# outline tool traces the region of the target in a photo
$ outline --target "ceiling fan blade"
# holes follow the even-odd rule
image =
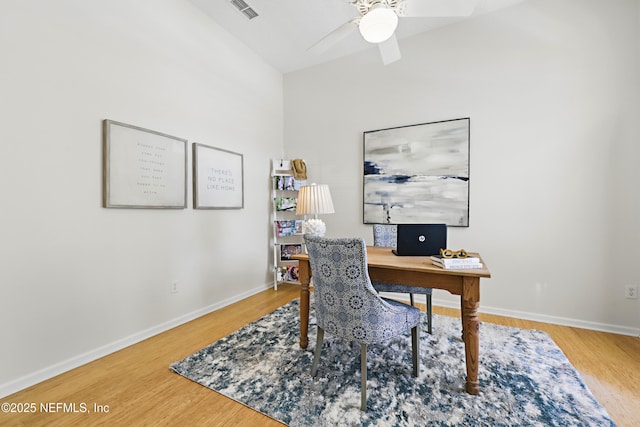
[[[473,13],[478,0],[404,0],[398,10],[398,15],[405,17],[441,17],[468,16]]]
[[[320,54],[324,52],[345,38],[358,28],[359,18],[354,18],[326,35],[306,50],[310,53]]]
[[[378,44],[379,49],[382,59],[384,65],[387,65],[400,59],[401,59],[401,54],[398,42],[396,36],[395,31],[390,38]]]

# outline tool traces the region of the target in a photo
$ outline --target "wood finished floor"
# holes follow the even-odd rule
[[[294,285],[282,285],[277,292],[268,290],[78,368],[2,399],[0,401],[18,404],[75,403],[77,408],[84,402],[91,413],[58,413],[14,414],[0,413],[0,426],[91,426],[98,425],[123,426],[276,426],[281,424],[248,408],[169,371],[170,364],[221,338],[298,297],[300,289]],[[592,392],[620,427],[640,426],[640,338],[611,334],[490,315],[480,315],[482,321],[510,326],[543,330],[551,336],[578,370]],[[434,307],[434,313],[459,317],[457,310]],[[100,405],[109,412],[94,413],[94,404]]]

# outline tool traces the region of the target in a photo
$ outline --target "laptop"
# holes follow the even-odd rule
[[[447,228],[446,224],[397,224],[397,247],[393,251],[394,254],[400,256],[425,256],[438,255],[441,248],[447,248]]]

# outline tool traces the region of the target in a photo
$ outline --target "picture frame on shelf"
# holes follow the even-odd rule
[[[128,208],[185,209],[187,205],[187,140],[137,126],[107,119],[103,121],[103,208]]]
[[[243,154],[198,143],[193,143],[193,209],[244,209]]]

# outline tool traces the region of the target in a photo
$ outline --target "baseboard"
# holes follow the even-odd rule
[[[515,310],[507,310],[499,308],[484,306],[481,303],[479,312],[484,313],[526,320],[534,321],[578,328],[598,331],[638,337],[640,337],[640,328],[634,328],[625,326],[608,324],[581,320],[563,317],[526,312]],[[459,303],[433,298],[432,303],[439,306],[449,308],[460,309]]]
[[[142,331],[71,358],[6,383],[0,385],[0,398],[7,396],[66,372],[149,338],[212,312],[270,288],[273,284],[269,283],[230,298],[202,308]]]
[[[640,337],[640,328],[634,328],[625,326],[608,324],[556,316],[512,310],[508,310],[487,306],[480,304],[479,312],[513,318],[540,322],[558,325],[598,331],[638,337]],[[460,302],[434,298],[432,300],[432,305],[460,310]],[[397,299],[408,302],[409,300],[408,294],[388,293],[384,293]],[[417,303],[425,304],[424,296],[417,296]]]

